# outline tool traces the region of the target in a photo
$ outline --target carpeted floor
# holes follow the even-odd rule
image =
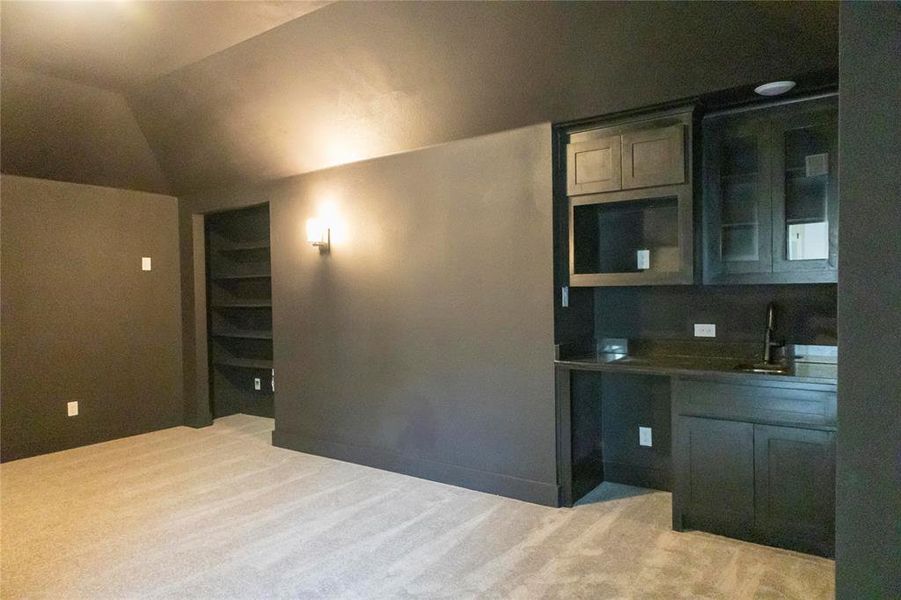
[[[524,598],[727,598],[832,598],[834,562],[699,533],[677,533],[670,531],[670,494],[606,484],[594,492],[594,500],[571,509],[552,509],[269,446],[270,420],[236,414],[200,431],[182,427],[0,465],[2,492],[2,598],[104,599],[123,598]]]

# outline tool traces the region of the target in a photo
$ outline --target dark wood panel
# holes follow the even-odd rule
[[[834,433],[804,429],[756,425],[754,429],[755,463],[755,528],[759,536],[773,544],[797,550],[832,556],[834,547],[835,481]]]
[[[678,507],[682,527],[695,528],[737,537],[747,538],[752,535],[754,520],[754,451],[753,425],[748,423],[689,417],[678,417],[676,447],[676,497],[673,507]]]
[[[601,381],[597,374],[580,371],[571,371],[570,407],[572,486],[572,498],[574,502],[599,485],[604,479],[605,441],[603,437],[603,423],[604,417],[602,400]]]
[[[810,427],[834,430],[836,425],[836,395],[830,386],[804,385],[745,385],[679,378],[674,381],[674,414],[748,421],[752,422]]]
[[[615,135],[580,143],[571,143],[567,145],[567,192],[569,196],[620,190],[622,185],[621,174],[621,137]]]
[[[622,134],[622,188],[631,189],[683,183],[686,179],[685,125],[680,124],[670,126],[626,132]]]

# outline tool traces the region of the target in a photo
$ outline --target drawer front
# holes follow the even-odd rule
[[[744,385],[702,380],[676,379],[673,383],[674,413],[680,415],[724,419],[782,425],[834,429],[836,422],[836,395],[834,391],[769,386],[756,384]]]

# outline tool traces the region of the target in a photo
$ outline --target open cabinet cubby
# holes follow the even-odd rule
[[[216,213],[206,217],[207,262],[208,344],[211,410],[214,418],[239,413],[273,417],[274,379],[272,333],[272,304],[269,237],[269,205],[264,204],[253,207]]]

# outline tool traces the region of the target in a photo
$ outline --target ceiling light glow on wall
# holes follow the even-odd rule
[[[793,81],[784,80],[786,81],[776,81],[763,84],[755,88],[755,93],[764,96],[774,96],[783,94],[795,87],[796,83]]]
[[[330,249],[330,230],[319,218],[311,218],[306,221],[306,240],[314,246],[319,248],[320,254],[328,253]]]

